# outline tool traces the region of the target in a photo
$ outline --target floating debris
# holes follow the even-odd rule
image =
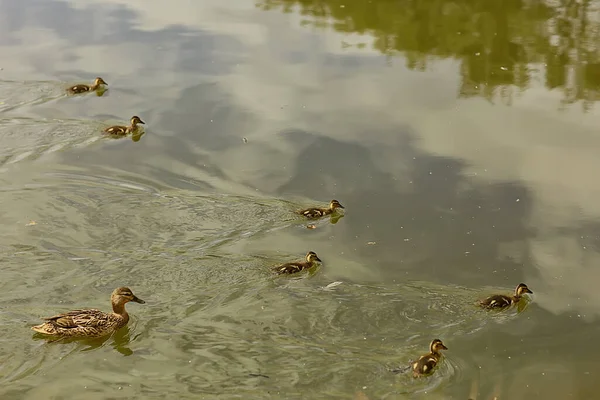
[[[369,241],[371,242],[367,242],[367,245],[374,245],[377,243],[374,241]]]
[[[28,226],[32,226],[37,225],[37,222],[33,220],[30,221],[30,222],[25,225]]]
[[[333,282],[327,285],[325,288],[327,288],[327,289],[335,287],[340,285],[344,282],[338,281],[334,281],[336,282]]]
[[[248,375],[248,376],[252,377],[256,377],[271,378],[267,375],[266,375],[258,373],[251,373],[249,374]]]
[[[310,224],[306,226],[308,227],[306,228],[311,229],[316,229],[316,225],[312,224]]]

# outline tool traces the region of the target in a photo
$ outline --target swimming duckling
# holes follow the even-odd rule
[[[514,296],[500,295],[494,295],[480,301],[479,304],[481,307],[489,309],[504,309],[509,307],[514,304],[518,303],[521,299],[522,295],[526,293],[533,294],[533,292],[523,283],[521,283],[516,287]]]
[[[142,304],[146,303],[134,295],[130,289],[126,287],[121,287],[114,290],[111,295],[111,300],[113,311],[112,313],[106,313],[96,309],[80,309],[57,315],[51,317],[43,318],[46,322],[40,325],[34,326],[31,329],[39,333],[55,336],[66,337],[82,337],[95,338],[104,336],[110,334],[126,325],[129,320],[129,316],[125,308],[125,304],[132,301]]]
[[[306,256],[306,261],[298,262],[292,262],[281,265],[273,268],[273,272],[274,271],[279,274],[291,274],[299,272],[303,270],[311,268],[316,265],[316,262],[322,262],[314,251],[309,251]]]
[[[442,357],[441,350],[448,350],[448,348],[444,345],[440,339],[434,339],[430,345],[430,353],[422,356],[416,361],[412,364],[413,374],[415,378],[423,375],[427,375],[431,373],[441,358]]]
[[[311,219],[316,219],[328,215],[332,214],[338,208],[345,209],[338,201],[334,199],[330,203],[328,208],[310,208],[299,211],[299,214]]]
[[[130,133],[137,131],[138,127],[137,124],[146,124],[137,116],[133,116],[130,121],[130,126],[112,126],[104,130],[104,134],[105,133],[111,136],[124,136]]]
[[[97,77],[92,85],[81,84],[75,85],[71,87],[68,88],[67,91],[72,94],[76,94],[95,91],[102,85],[108,85],[101,77]]]

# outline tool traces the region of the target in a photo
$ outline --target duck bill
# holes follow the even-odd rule
[[[139,120],[140,125],[141,124],[145,124],[145,122],[141,120]]]
[[[339,203],[338,208],[346,209],[345,208],[345,207],[340,204]]]
[[[523,291],[526,293],[533,294],[533,292],[529,289],[527,288]]]
[[[320,258],[316,257],[315,256],[315,260],[319,262],[323,262],[322,261]]]
[[[448,350],[447,346],[446,346],[442,344],[440,345],[442,349],[447,350]]]
[[[134,296],[132,300],[132,301],[138,303],[143,304],[147,303],[145,301],[141,299],[136,296]]]

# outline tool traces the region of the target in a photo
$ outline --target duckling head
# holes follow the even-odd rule
[[[306,256],[306,258],[307,262],[311,263],[316,261],[321,262],[323,261],[318,257],[316,253],[312,251],[309,251]]]
[[[96,86],[103,85],[109,85],[102,79],[104,78],[98,77],[97,76],[94,82],[94,83]]]
[[[126,287],[119,287],[112,292],[111,299],[112,303],[115,304],[123,305],[131,301],[142,304],[145,304],[145,301],[141,299],[134,295],[130,289]]]
[[[137,116],[133,116],[130,121],[132,126],[136,126],[138,124],[146,124]]]
[[[329,207],[332,210],[336,210],[334,209],[340,208],[344,209],[345,207],[340,204],[339,201],[334,199],[335,200],[331,200]]]
[[[448,349],[443,343],[440,339],[435,339],[431,342],[430,347],[431,354],[432,353],[439,353],[440,350],[448,350]]]
[[[526,284],[522,283],[521,283],[516,287],[515,292],[516,296],[521,296],[526,293],[533,294],[533,292],[528,288]]]

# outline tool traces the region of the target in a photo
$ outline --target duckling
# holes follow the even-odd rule
[[[412,365],[413,373],[413,377],[417,378],[417,377],[430,374],[436,366],[442,356],[440,350],[448,350],[448,348],[444,345],[440,339],[434,339],[430,345],[430,353],[422,356],[416,361]]]
[[[338,201],[334,199],[330,203],[328,208],[310,208],[299,211],[298,213],[310,219],[316,219],[334,213],[337,208],[345,209],[345,207],[341,205]]]
[[[292,262],[283,264],[272,269],[278,274],[291,274],[299,272],[303,270],[311,268],[316,265],[316,262],[322,262],[315,252],[309,251],[306,256],[306,261],[298,262]]]
[[[105,133],[111,136],[124,136],[130,133],[137,131],[138,127],[137,124],[146,124],[137,116],[133,116],[130,121],[130,126],[112,126],[104,130],[104,134]]]
[[[500,295],[494,295],[480,301],[479,304],[481,307],[489,309],[505,309],[519,302],[524,293],[534,294],[524,283],[521,283],[516,287],[514,296]]]
[[[97,77],[92,85],[81,84],[75,85],[71,87],[68,88],[67,91],[72,94],[76,94],[95,91],[102,85],[108,85],[101,77]]]
[[[129,316],[125,308],[125,304],[131,301],[143,304],[146,302],[134,295],[130,289],[126,287],[119,287],[112,292],[111,299],[113,313],[106,313],[96,309],[80,309],[57,315],[51,317],[43,318],[46,322],[40,325],[34,326],[31,329],[39,333],[55,336],[66,337],[82,337],[95,338],[105,336],[125,326],[129,320]]]

